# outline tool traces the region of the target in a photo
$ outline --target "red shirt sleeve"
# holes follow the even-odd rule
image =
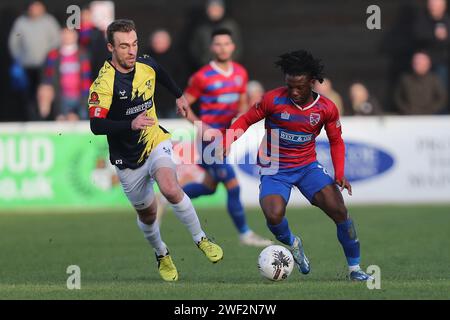
[[[344,171],[345,163],[345,146],[344,142],[342,138],[342,130],[337,107],[332,102],[329,108],[329,116],[325,124],[325,129],[329,140],[330,146],[330,151],[332,159],[334,169],[335,173],[335,180],[341,180],[345,175]]]
[[[225,140],[227,148],[235,141],[244,134],[247,129],[252,125],[256,123],[265,118],[268,114],[267,104],[264,97],[263,97],[262,101],[253,105],[250,109],[236,120],[226,132],[226,138]]]
[[[188,85],[186,89],[185,88],[185,92],[189,94],[197,99],[202,95],[203,88],[202,86],[202,82],[199,74],[198,73],[194,73],[196,74],[192,75],[188,82]]]

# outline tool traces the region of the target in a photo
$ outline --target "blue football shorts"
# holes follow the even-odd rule
[[[324,167],[319,162],[315,161],[307,165],[294,168],[280,169],[278,173],[274,175],[261,175],[260,180],[260,200],[269,195],[281,195],[287,203],[289,202],[291,190],[294,186],[298,188],[301,193],[312,203],[314,195],[328,185],[334,184],[334,180],[329,175]]]

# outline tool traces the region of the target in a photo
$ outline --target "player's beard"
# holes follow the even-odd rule
[[[125,59],[118,59],[118,62],[121,67],[125,69],[130,70],[134,68],[135,66],[136,60],[133,60],[133,62],[129,62]]]

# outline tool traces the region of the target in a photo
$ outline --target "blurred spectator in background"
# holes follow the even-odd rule
[[[440,78],[446,88],[448,85],[448,47],[450,43],[449,39],[449,17],[446,11],[447,5],[446,0],[428,0],[426,10],[420,11],[414,23],[414,32],[416,43],[416,48],[425,50],[430,56],[431,60],[433,63],[433,70]]]
[[[371,115],[380,115],[383,113],[379,103],[376,98],[370,95],[369,91],[364,84],[359,82],[355,82],[350,86],[349,90],[349,94],[352,107],[354,115],[368,116]]]
[[[435,114],[442,113],[445,109],[447,101],[447,92],[438,76],[431,71],[431,60],[428,54],[422,51],[414,53],[412,60],[412,72],[403,75],[396,89],[394,98],[398,109],[402,114],[410,115],[427,114]]]
[[[38,91],[38,95],[40,115],[43,119],[48,119],[51,112],[51,106],[53,101],[56,120],[62,120],[75,121],[80,119],[87,120],[87,102],[91,80],[91,71],[89,57],[78,45],[78,33],[74,30],[70,30],[66,28],[61,31],[61,48],[52,50],[48,55],[44,71],[43,82]]]
[[[321,84],[319,81],[315,81],[314,87],[314,91],[326,97],[335,103],[335,104],[338,109],[340,115],[342,116],[344,113],[343,105],[343,101],[340,95],[334,90],[331,82],[329,78],[324,78],[323,82]]]
[[[211,35],[214,30],[221,29],[226,29],[230,30],[233,36],[234,42],[236,45],[236,50],[233,56],[233,60],[239,60],[242,55],[242,50],[243,46],[242,44],[240,28],[234,20],[225,16],[225,4],[223,0],[208,0],[206,4],[206,18],[204,22],[200,24],[193,32],[191,41],[189,43],[189,50],[194,64],[193,69],[196,69],[207,64],[211,61],[212,57],[209,49],[210,45]]]
[[[106,41],[105,34],[94,25],[92,18],[92,13],[90,7],[86,7],[81,10],[81,23],[79,33],[79,42],[80,46],[85,52],[89,54],[90,59],[91,71],[92,69],[91,76],[92,82],[96,79],[99,71],[103,65],[110,55],[107,49],[107,45]]]
[[[39,118],[36,101],[36,89],[40,82],[41,69],[47,54],[52,49],[58,47],[60,36],[60,28],[55,18],[46,13],[46,9],[43,3],[39,1],[34,1],[28,6],[27,13],[17,18],[14,23],[9,36],[9,47],[11,55],[16,63],[11,70],[15,70],[15,75],[21,75],[20,70],[24,70],[23,74],[20,78],[25,84],[19,89],[23,91],[21,104],[25,106],[26,120],[38,120]]]
[[[383,111],[390,113],[395,113],[394,91],[400,75],[406,72],[410,69],[410,64],[409,59],[415,50],[413,26],[417,13],[417,7],[413,1],[398,1],[397,8],[395,9],[396,13],[392,22],[387,24],[383,23],[382,34],[383,39],[381,43],[381,51],[387,56],[386,85],[386,93],[383,100]]]
[[[152,57],[171,74],[173,75],[175,81],[180,84],[185,84],[187,80],[187,74],[184,68],[184,66],[180,58],[177,53],[178,51],[174,49],[171,35],[166,29],[157,29],[149,36],[148,43],[145,53],[149,54]],[[157,101],[157,107],[158,117],[163,118],[173,118],[177,117],[176,112],[176,107],[174,103],[173,96],[165,87],[161,87],[164,89],[155,91],[155,101]]]
[[[256,103],[260,102],[264,93],[264,88],[260,82],[255,80],[252,80],[248,82],[247,86],[248,106],[250,107],[254,105]]]

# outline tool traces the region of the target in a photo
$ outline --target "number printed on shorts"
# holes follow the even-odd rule
[[[327,168],[325,168],[321,165],[319,163],[318,168],[319,168],[323,170],[323,172],[327,175],[329,175],[328,171],[325,169]]]

